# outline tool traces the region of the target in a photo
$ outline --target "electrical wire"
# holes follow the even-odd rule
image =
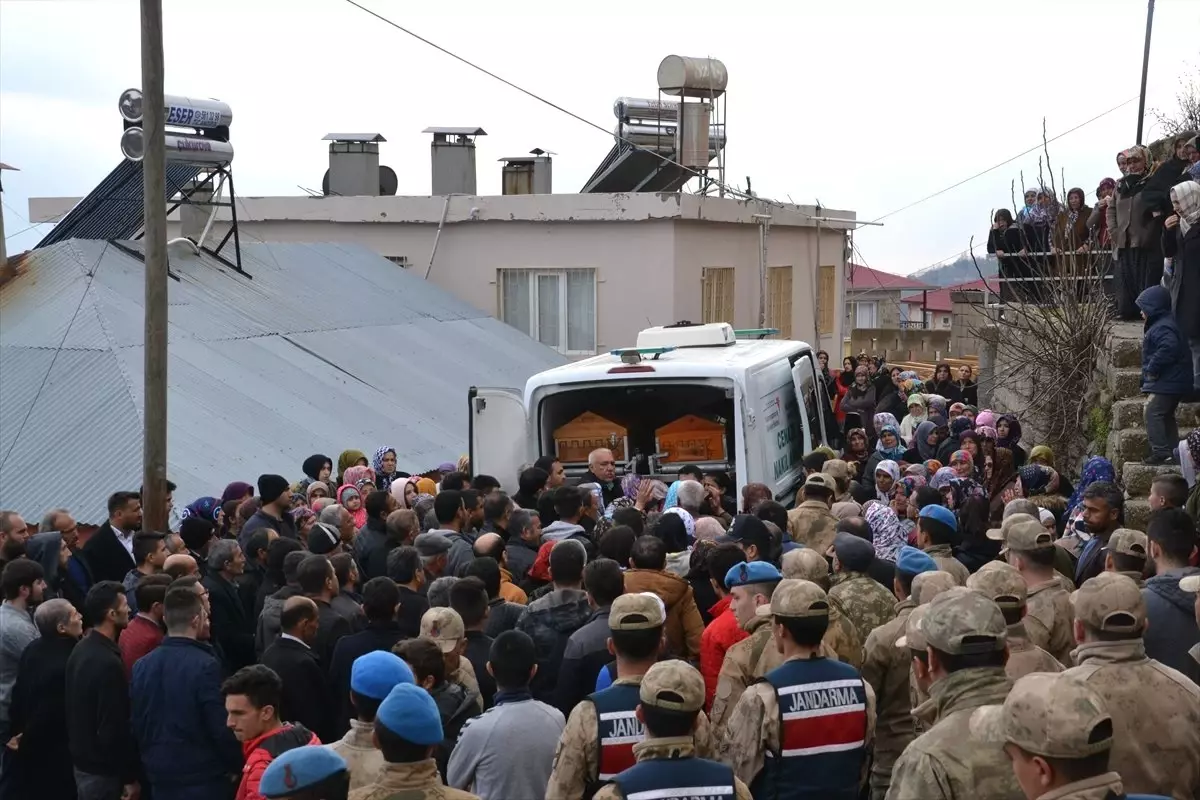
[[[47,223],[34,223],[25,228],[5,236],[4,239],[6,241],[36,228]]]

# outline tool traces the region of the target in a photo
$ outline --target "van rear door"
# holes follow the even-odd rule
[[[801,411],[804,428],[805,454],[828,442],[823,412],[826,404],[819,393],[819,385],[812,350],[806,350],[793,359],[791,367],[792,382]]]
[[[471,387],[468,394],[469,410],[469,448],[470,468],[473,475],[486,474],[496,477],[504,489],[512,493],[517,491],[518,472],[529,459],[527,419],[522,392],[516,389],[492,387]]]

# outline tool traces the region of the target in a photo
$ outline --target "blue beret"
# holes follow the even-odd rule
[[[435,702],[427,691],[410,683],[400,683],[392,689],[377,711],[376,722],[401,738],[413,744],[429,746],[443,742],[443,729],[439,712]]]
[[[926,572],[937,571],[938,567],[934,559],[921,550],[905,544],[900,549],[896,563],[896,571],[913,576]]]
[[[743,562],[735,565],[728,570],[725,576],[725,584],[727,588],[752,584],[763,583],[782,580],[782,575],[776,567],[767,562],[756,561],[756,562]]]
[[[347,772],[348,768],[344,759],[328,747],[317,745],[308,745],[285,751],[273,760],[262,775],[258,792],[267,798],[280,798],[289,796],[316,785],[337,774]]]
[[[351,690],[360,695],[377,700],[385,700],[392,688],[401,683],[415,683],[414,676],[408,664],[401,658],[393,653],[385,651],[373,651],[359,657],[353,662],[350,683]]]
[[[919,518],[930,518],[936,520],[949,526],[952,530],[957,531],[957,520],[953,512],[944,506],[936,504],[926,506],[920,510]]]

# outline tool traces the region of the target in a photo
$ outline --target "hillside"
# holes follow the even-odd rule
[[[923,269],[912,274],[911,277],[936,286],[951,286],[980,279],[980,272],[986,277],[994,277],[998,271],[998,263],[993,257],[978,258],[978,268],[971,258],[965,257],[955,261]]]

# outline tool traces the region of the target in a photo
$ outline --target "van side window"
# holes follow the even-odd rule
[[[817,381],[811,354],[805,354],[801,360],[804,367],[802,371],[801,396],[808,423],[809,440],[805,446],[805,452],[809,452],[821,444],[823,431],[818,402],[821,402],[817,394]]]

